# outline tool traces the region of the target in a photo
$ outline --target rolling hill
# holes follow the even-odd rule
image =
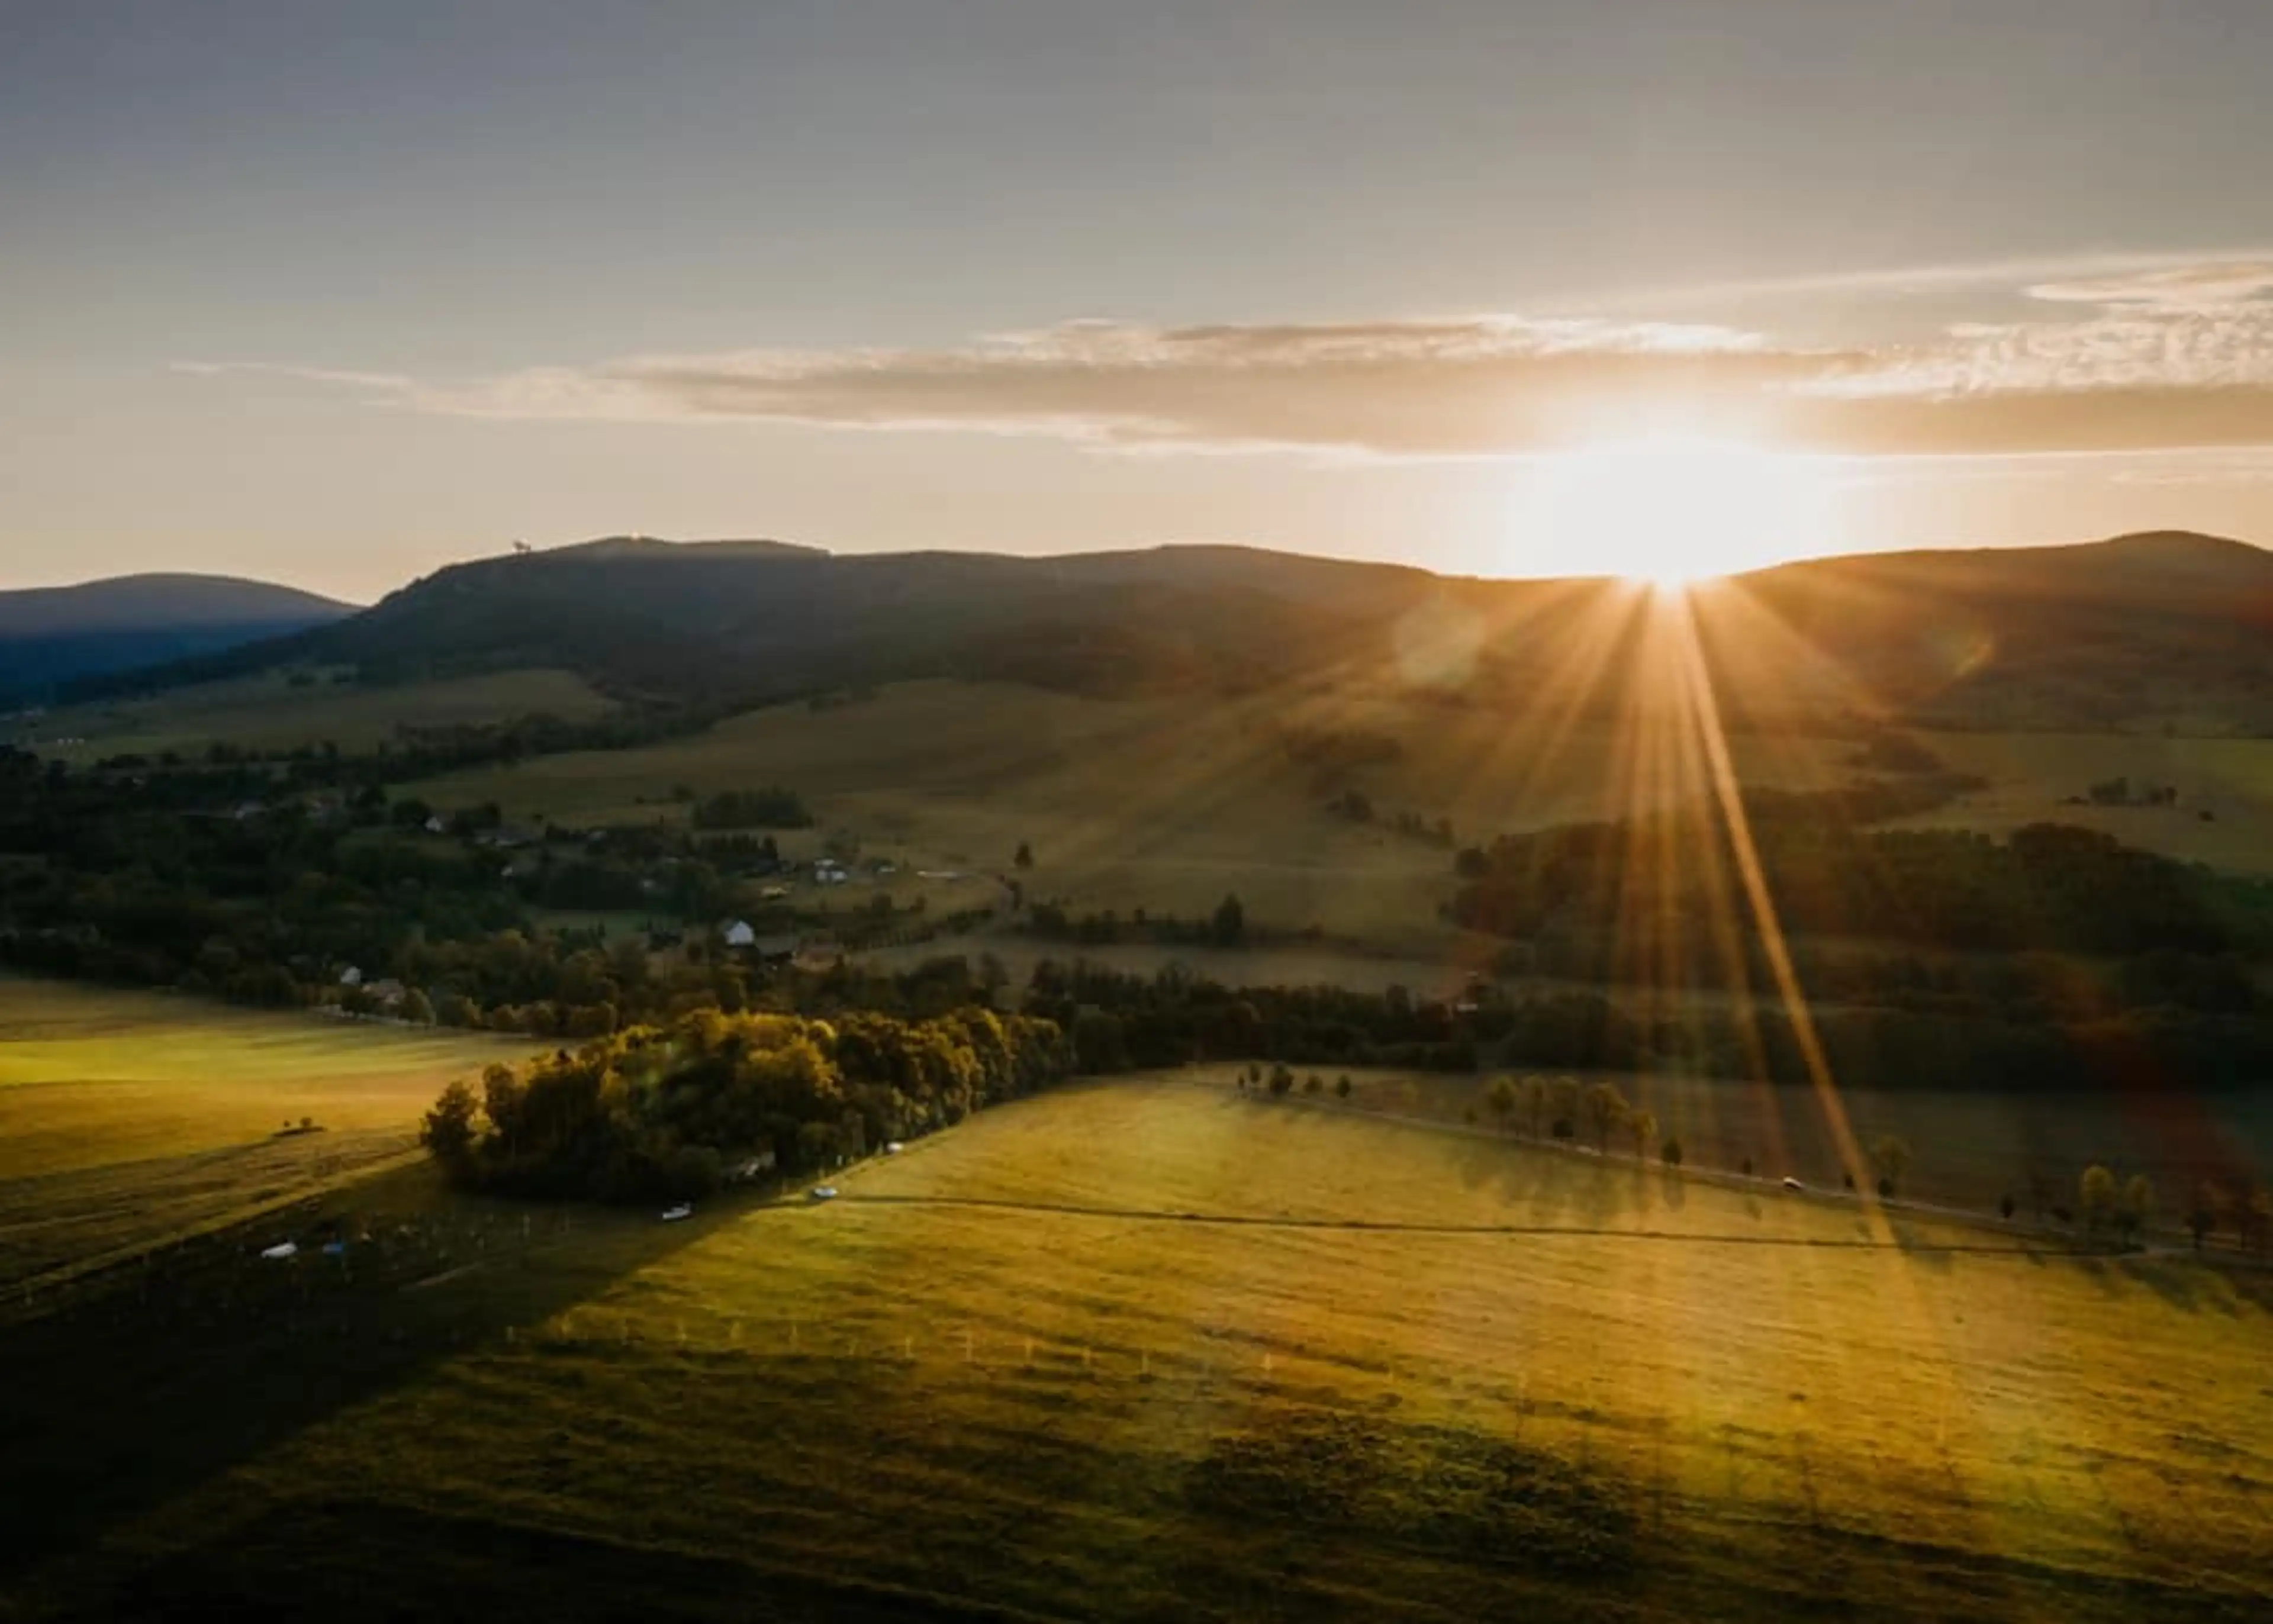
[[[356,612],[352,606],[289,587],[230,577],[151,573],[64,587],[0,592],[0,698],[42,699],[74,683],[178,662],[330,624]]]
[[[1249,692],[1285,683],[1444,691],[1498,709],[1524,707],[1555,692],[1569,711],[1615,715],[1647,692],[1646,636],[1663,602],[1617,580],[1488,580],[1221,545],[1039,558],[944,552],[844,556],[769,541],[690,543],[612,537],[588,544],[458,564],[403,587],[363,614],[152,674],[164,680],[234,675],[290,662],[352,662],[377,679],[536,666],[570,670],[620,697],[747,703],[838,686],[922,677],[1006,680],[1099,694]],[[1704,587],[1692,602],[1724,715],[1822,724],[1888,718],[1940,727],[2262,735],[2273,731],[2273,551],[2216,537],[2161,532],[2077,546],[1851,556],[1782,565]]]

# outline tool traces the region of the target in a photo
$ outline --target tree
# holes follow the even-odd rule
[[[1536,1140],[1542,1131],[1549,1099],[1549,1090],[1545,1080],[1534,1074],[1524,1078],[1521,1087],[1521,1096],[1530,1136]]]
[[[1605,1081],[1598,1081],[1587,1087],[1582,1099],[1581,1113],[1586,1125],[1595,1141],[1598,1152],[1606,1153],[1609,1137],[1626,1119],[1630,1108],[1616,1085]]]
[[[2221,1204],[2217,1189],[2206,1181],[2197,1181],[2191,1188],[2187,1219],[2194,1250],[2201,1252],[2206,1239],[2215,1229],[2218,1221]]]
[[[434,1023],[436,1017],[434,1006],[423,990],[413,988],[407,992],[402,1000],[400,1012],[402,1019],[414,1023],[430,1025]]]
[[[2241,1204],[2239,1221],[2246,1243],[2262,1254],[2273,1250],[2273,1192],[2262,1183],[2254,1187],[2246,1201]]]
[[[1645,1159],[1651,1147],[1659,1143],[1659,1122],[1654,1112],[1645,1109],[1636,1108],[1626,1118],[1626,1126],[1632,1134],[1637,1160]]]
[[[1307,1096],[1316,1096],[1323,1092],[1324,1085],[1323,1080],[1317,1073],[1313,1072],[1307,1075],[1304,1084],[1304,1090]]]
[[[1029,870],[1034,866],[1034,858],[1029,842],[1021,841],[1016,848],[1014,858],[1015,866],[1022,870]]]
[[[1214,911],[1212,920],[1211,936],[1216,946],[1238,947],[1244,939],[1244,909],[1235,894],[1227,894]]]
[[[475,1137],[475,1124],[479,1104],[471,1088],[462,1079],[449,1083],[424,1119],[420,1141],[446,1171],[458,1171],[469,1164]]]
[[[2094,1164],[2084,1171],[2079,1180],[2079,1208],[2087,1231],[2095,1234],[2112,1222],[2120,1204],[2119,1189],[2114,1173],[2104,1166]]]
[[[1684,1153],[1682,1141],[1677,1135],[1667,1135],[1660,1146],[1661,1159],[1666,1166],[1677,1168],[1683,1164]]]
[[[1285,1064],[1281,1063],[1274,1066],[1269,1078],[1269,1091],[1275,1096],[1284,1096],[1293,1089],[1294,1080],[1294,1074]]]
[[[1486,1105],[1498,1126],[1504,1132],[1517,1105],[1517,1090],[1508,1078],[1500,1077],[1494,1080],[1486,1092]]]
[[[1871,1159],[1881,1176],[1881,1194],[1891,1196],[1900,1186],[1913,1160],[1913,1153],[1908,1142],[1898,1135],[1887,1134],[1880,1137],[1871,1149]]]
[[[2007,1223],[2011,1222],[2014,1215],[2016,1205],[2014,1196],[2008,1191],[2001,1197],[1999,1209],[2001,1218]]]
[[[2135,1243],[2151,1221],[2155,1206],[2155,1194],[2152,1183],[2144,1174],[2134,1174],[2124,1186],[2119,1215],[2119,1223],[2127,1240]]]
[[[1550,1119],[1550,1131],[1556,1140],[1567,1140],[1575,1137],[1581,1090],[1576,1079],[1568,1075],[1559,1075],[1547,1085],[1548,1111]]]
[[[1245,1069],[1246,1080],[1251,1084],[1259,1086],[1264,1081],[1264,1071],[1259,1062],[1249,1061]]]
[[[1352,1091],[1352,1081],[1347,1074],[1342,1074],[1338,1076],[1335,1087],[1335,1092],[1338,1099],[1347,1101]]]

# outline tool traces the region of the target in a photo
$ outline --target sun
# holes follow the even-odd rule
[[[1683,434],[1604,442],[1533,460],[1521,475],[1510,542],[1523,573],[1617,575],[1662,588],[1677,588],[1799,556],[1836,550],[1831,533],[1832,483],[1820,460],[1742,442]]]

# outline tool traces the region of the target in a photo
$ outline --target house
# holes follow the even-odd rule
[[[753,926],[746,921],[738,919],[727,924],[723,932],[723,940],[729,948],[749,948],[756,942],[756,935]]]
[[[401,1004],[408,992],[404,984],[398,979],[384,978],[366,983],[363,990],[384,1010],[392,1012]]]
[[[341,971],[338,979],[339,984],[345,987],[358,987],[363,984],[364,974],[359,967],[350,965]]]
[[[423,826],[426,833],[438,835],[445,833],[447,827],[444,819],[439,814],[432,814],[426,819]]]

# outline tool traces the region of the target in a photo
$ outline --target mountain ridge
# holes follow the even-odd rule
[[[177,572],[149,572],[60,586],[0,591],[0,695],[17,700],[48,698],[72,685],[161,667],[329,624],[357,613],[357,607],[300,589],[236,576]]]
[[[348,617],[146,676],[152,683],[234,674],[296,662],[353,664],[378,680],[533,665],[564,666],[626,699],[742,706],[829,688],[926,676],[999,678],[1099,694],[1242,690],[1283,681],[1418,682],[1481,703],[1522,705],[1587,671],[1580,706],[1614,715],[1631,698],[1627,663],[1648,592],[1618,579],[1495,580],[1218,543],[1033,557],[947,550],[844,555],[781,542],[679,543],[624,535],[451,564]],[[1699,589],[1695,600],[1709,666],[1729,715],[1903,719],[1924,725],[2089,729],[2158,725],[2273,735],[2273,550],[2193,532],[2144,532],[2069,545],[1853,554],[1778,565]]]

